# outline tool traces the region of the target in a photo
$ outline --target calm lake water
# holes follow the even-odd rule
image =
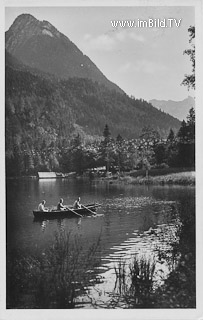
[[[78,298],[83,307],[98,307],[108,302],[113,291],[116,293],[114,268],[121,259],[127,263],[131,261],[134,254],[156,258],[160,251],[170,252],[171,246],[178,241],[178,232],[181,227],[181,221],[185,206],[194,214],[195,188],[191,187],[165,186],[137,186],[124,185],[102,181],[92,181],[81,179],[55,179],[45,180],[29,179],[19,180],[7,180],[7,256],[12,258],[15,254],[30,255],[41,255],[53,243],[56,232],[66,231],[79,238],[85,253],[100,238],[99,264],[96,271],[98,281],[88,288],[91,299],[91,305],[86,295]],[[65,204],[71,205],[79,195],[82,203],[99,202],[102,206],[97,210],[98,216],[39,222],[34,222],[32,210],[45,198],[47,206],[56,205],[62,196]],[[155,287],[159,285],[170,271],[170,264],[165,260],[156,265],[157,270]]]

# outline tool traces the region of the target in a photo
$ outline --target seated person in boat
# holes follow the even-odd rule
[[[78,209],[81,208],[80,199],[80,197],[78,197],[78,199],[74,202],[73,207],[74,209]]]
[[[49,211],[47,210],[49,209],[45,208],[45,205],[46,201],[44,200],[39,204],[38,209],[38,211]]]
[[[57,210],[65,210],[66,208],[63,204],[63,199],[61,198],[57,206]]]

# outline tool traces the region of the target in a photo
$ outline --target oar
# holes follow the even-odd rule
[[[85,206],[81,204],[82,207],[89,211],[93,214],[95,215],[97,214]]]
[[[75,214],[81,217],[83,217],[83,216],[77,213],[72,209],[67,206],[66,207],[66,208]]]

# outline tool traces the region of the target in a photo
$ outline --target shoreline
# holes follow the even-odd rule
[[[180,171],[182,172],[170,173],[164,174],[150,175],[147,177],[142,175],[138,176],[133,176],[133,174],[124,174],[120,176],[116,175],[114,175],[110,177],[97,177],[91,180],[108,182],[111,184],[119,184],[117,183],[140,185],[172,185],[191,186],[195,186],[195,178],[196,174],[195,171]],[[7,177],[8,180],[19,179],[40,179],[36,176],[24,176],[20,177]],[[66,179],[69,177],[61,178],[58,177],[54,179]],[[47,179],[51,181],[55,178],[51,179]],[[82,177],[81,175],[81,178],[88,178],[86,177]],[[43,180],[45,179],[41,179],[39,180]]]

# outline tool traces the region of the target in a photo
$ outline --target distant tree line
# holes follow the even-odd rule
[[[17,140],[18,136],[14,136],[16,141],[7,141],[7,144],[14,143],[14,147],[12,152],[6,151],[6,168],[8,176],[34,175],[39,171],[74,172],[81,174],[88,169],[106,166],[106,171],[119,172],[123,172],[138,169],[145,169],[147,173],[150,168],[181,167],[195,167],[195,111],[191,107],[186,121],[182,121],[181,126],[177,134],[171,129],[166,140],[161,138],[159,132],[148,126],[143,128],[138,139],[124,139],[120,134],[114,139],[111,134],[110,129],[106,124],[103,133],[103,138],[91,141],[87,141],[85,138],[78,134],[68,140],[57,140],[55,132],[51,128],[46,131],[42,127],[38,127],[35,133],[38,137],[36,145],[29,149],[29,145],[19,144]],[[32,136],[28,136],[26,141],[32,140]]]

